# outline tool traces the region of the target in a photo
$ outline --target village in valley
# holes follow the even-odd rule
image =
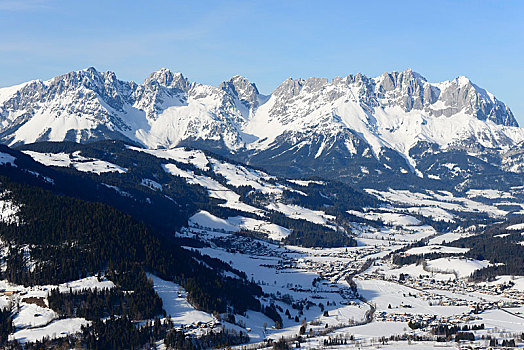
[[[460,345],[465,348],[494,345],[493,339],[498,339],[498,344],[521,343],[524,329],[524,278],[519,276],[502,276],[488,283],[470,280],[471,273],[486,266],[490,262],[470,260],[461,256],[467,249],[442,245],[443,241],[472,235],[471,230],[458,229],[445,235],[440,235],[427,227],[413,225],[412,219],[406,226],[397,223],[381,230],[370,228],[364,229],[360,236],[359,246],[339,248],[307,248],[281,245],[276,240],[254,240],[230,231],[219,218],[212,218],[201,225],[195,222],[179,235],[200,238],[212,244],[199,250],[230,263],[247,274],[264,288],[265,300],[290,317],[277,327],[260,327],[261,319],[248,315],[237,318],[236,326],[247,331],[253,344],[241,347],[248,349],[262,348],[283,339],[292,340],[302,347],[380,347],[395,349],[415,344],[423,348],[455,348]],[[420,255],[430,252],[449,253],[448,265],[441,263],[435,266],[431,260],[416,264],[400,266],[394,264],[391,257],[397,253],[401,256]],[[408,247],[422,237],[425,243],[420,246]],[[208,226],[212,221],[216,227]]]

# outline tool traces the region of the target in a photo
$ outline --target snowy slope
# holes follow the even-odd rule
[[[489,261],[481,261],[468,259],[454,258],[438,258],[440,259],[430,260],[427,265],[429,271],[448,273],[456,273],[459,278],[464,278],[469,276],[475,271],[486,267],[490,265]]]
[[[112,163],[96,159],[91,159],[81,156],[79,151],[72,154],[60,153],[41,153],[33,151],[23,151],[28,155],[38,162],[49,166],[70,167],[74,167],[76,170],[84,172],[90,172],[98,174],[108,172],[113,172],[124,173],[128,170]]]

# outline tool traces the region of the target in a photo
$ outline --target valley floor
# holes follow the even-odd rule
[[[476,340],[467,344],[483,348],[489,345],[487,338],[516,339],[519,345],[524,331],[524,278],[507,276],[490,283],[470,283],[467,278],[475,270],[487,266],[489,262],[470,260],[456,256],[435,264],[440,269],[432,269],[430,265],[409,265],[399,268],[383,258],[426,232],[424,226],[409,233],[403,228],[391,229],[385,241],[383,232],[379,237],[363,233],[358,247],[324,249],[283,246],[265,241],[252,240],[238,235],[196,225],[181,233],[182,237],[197,237],[213,244],[209,247],[198,249],[203,253],[226,261],[262,286],[267,304],[274,303],[283,316],[289,310],[290,317],[283,319],[282,329],[275,329],[273,321],[259,313],[250,312],[245,316],[237,316],[235,327],[247,331],[253,344],[241,348],[265,348],[270,340],[275,342],[282,338],[293,339],[302,334],[302,347],[311,348],[327,347],[340,348],[372,348],[403,349],[407,347],[419,349],[454,349],[461,344],[453,341],[438,342],[432,328],[438,325],[458,325],[474,333]],[[462,248],[450,248],[438,245],[444,238],[447,242],[470,234],[458,231],[443,237],[430,230],[429,241],[431,245],[421,251],[434,249],[460,253]],[[356,284],[356,292],[349,284],[352,279]],[[422,324],[413,330],[409,324]],[[512,288],[504,287],[511,280]],[[344,345],[337,345],[336,341],[342,341]],[[469,330],[476,325],[479,329]],[[414,224],[408,221],[405,225]]]

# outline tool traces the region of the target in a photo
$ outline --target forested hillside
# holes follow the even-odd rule
[[[193,305],[208,312],[225,312],[229,308],[241,314],[248,309],[259,310],[260,305],[256,297],[261,294],[260,288],[242,278],[242,272],[235,278],[224,276],[221,271],[238,272],[222,262],[181,248],[172,240],[155,232],[151,227],[107,205],[95,202],[88,202],[63,195],[59,195],[38,187],[18,183],[4,175],[0,179],[4,201],[8,201],[18,208],[16,222],[0,222],[0,236],[8,251],[4,258],[6,268],[1,277],[13,283],[29,286],[36,285],[52,285],[103,273],[117,285],[116,289],[104,292],[86,292],[79,294],[52,292],[49,297],[49,305],[64,317],[82,317],[91,320],[121,315],[137,320],[153,318],[162,314],[162,303],[145,274],[151,272],[167,280],[175,281],[185,288]]]

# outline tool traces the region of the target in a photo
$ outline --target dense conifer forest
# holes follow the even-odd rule
[[[482,234],[464,238],[450,243],[451,246],[469,248],[469,250],[465,255],[470,258],[481,260],[488,260],[494,265],[473,272],[472,278],[479,281],[492,280],[498,275],[524,275],[524,246],[521,244],[523,240],[522,234],[523,230],[507,230],[504,228],[512,224],[521,223],[522,219],[516,218],[504,223],[488,226]]]

